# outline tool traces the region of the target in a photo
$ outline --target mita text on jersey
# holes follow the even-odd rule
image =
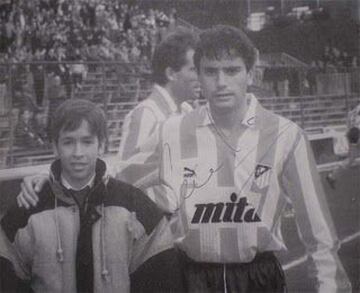
[[[230,202],[205,203],[201,203],[195,204],[195,211],[192,217],[191,224],[206,223],[212,223],[229,222],[240,223],[244,222],[248,223],[255,222],[260,222],[261,220],[255,211],[255,208],[250,205],[247,201],[247,197],[240,197],[238,201],[237,200],[238,197],[236,193],[232,193],[230,197]]]

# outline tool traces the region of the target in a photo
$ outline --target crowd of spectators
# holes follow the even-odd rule
[[[24,76],[25,84],[13,89],[13,106],[18,98],[27,102],[20,106],[20,114],[19,121],[24,120],[22,124],[28,126],[22,127],[19,123],[19,132],[34,133],[37,127],[30,127],[37,119],[44,111],[46,96],[50,97],[55,103],[56,97],[67,98],[71,96],[71,91],[75,88],[81,88],[82,81],[89,69],[85,61],[118,61],[122,62],[148,64],[155,46],[176,24],[176,10],[166,13],[152,8],[145,12],[136,5],[128,5],[122,0],[109,1],[105,0],[7,0],[0,2],[0,64],[28,62],[36,61],[33,63],[14,66],[12,75],[17,77]],[[27,138],[33,140],[37,145],[41,144],[42,139],[31,135]],[[6,73],[4,64],[0,71]],[[42,61],[54,61],[43,65]],[[12,83],[15,88],[16,81]]]
[[[136,5],[130,6],[119,0],[112,1],[98,0],[35,0],[31,1],[17,0],[3,3],[0,10],[1,40],[0,51],[2,55],[1,61],[16,61],[43,60],[54,61],[71,60],[80,58],[84,60],[121,60],[131,62],[150,57],[152,48],[158,40],[162,27],[167,27],[176,16],[176,12],[171,12],[168,17],[164,12],[151,9],[145,13]]]
[[[47,61],[110,61],[114,60],[126,62],[136,62],[147,63],[151,56],[154,47],[176,19],[176,12],[172,11],[168,17],[164,12],[157,10],[142,11],[137,5],[130,6],[119,0],[112,1],[98,0],[36,0],[32,1],[20,0],[2,2],[0,9],[0,62]],[[79,85],[79,81],[86,72],[84,65],[71,65],[63,63],[50,66],[47,71],[55,76],[59,77],[64,84],[69,83],[70,75],[74,75],[75,85]],[[32,66],[33,72],[44,70],[39,66]],[[41,105],[42,98],[37,99]],[[42,79],[38,75],[34,79]]]
[[[347,73],[358,72],[358,68],[360,67],[359,60],[356,56],[353,56],[344,50],[342,50],[335,46],[331,45],[326,45],[323,50],[321,57],[315,60],[311,61],[310,65],[307,71],[306,77],[311,95],[317,92],[317,88],[316,77],[319,74]],[[350,78],[351,87],[356,91],[358,91],[358,82],[353,78],[358,79],[358,74],[356,74]]]
[[[347,71],[351,67],[359,67],[358,61],[356,57],[351,55],[345,51],[338,48],[336,46],[326,45],[323,52],[321,59],[313,62],[313,64],[323,69],[324,72],[343,72]]]

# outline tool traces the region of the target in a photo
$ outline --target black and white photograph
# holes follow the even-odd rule
[[[43,292],[76,293],[158,293],[299,293],[360,292],[360,0],[0,0],[0,293],[34,293]]]

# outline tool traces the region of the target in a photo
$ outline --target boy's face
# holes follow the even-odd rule
[[[95,174],[96,160],[104,152],[104,144],[98,141],[98,137],[90,132],[89,126],[87,121],[84,119],[78,129],[71,131],[61,130],[56,145],[54,142],[54,149],[60,160],[62,169],[61,172],[62,176],[75,188],[81,187],[89,181],[91,177]]]
[[[203,94],[210,104],[211,109],[219,113],[226,113],[230,111],[238,110],[245,106],[247,87],[252,79],[252,71],[247,71],[243,58],[235,56],[224,55],[219,58],[221,59],[209,59],[203,56],[200,61],[199,76]]]

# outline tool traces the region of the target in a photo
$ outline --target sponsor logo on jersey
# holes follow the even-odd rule
[[[261,220],[257,213],[255,212],[255,208],[248,203],[246,197],[240,197],[235,193],[230,194],[230,202],[204,203],[195,204],[195,208],[196,208],[191,221],[192,224],[231,222],[234,223],[243,223],[260,222]]]
[[[191,169],[187,167],[184,167],[183,174],[184,179],[189,178],[191,178],[196,177],[196,173],[195,170]]]

